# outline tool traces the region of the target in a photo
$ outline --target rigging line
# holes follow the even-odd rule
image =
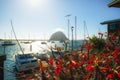
[[[17,41],[21,51],[22,51],[23,55],[24,53],[24,52],[17,38],[13,27],[12,20],[11,21],[12,31],[13,31],[16,41]]]
[[[89,35],[86,23],[85,21],[85,26],[87,33],[87,34],[89,38]]]
[[[84,41],[85,39],[86,35],[85,32],[86,34],[85,29],[85,20],[84,22]]]
[[[89,38],[89,34],[86,23],[84,20],[84,27],[86,30],[88,36]]]

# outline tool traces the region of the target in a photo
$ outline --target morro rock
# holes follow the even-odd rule
[[[60,31],[56,31],[58,32],[53,33],[50,38],[49,40],[56,41],[63,41],[68,40],[64,33]]]

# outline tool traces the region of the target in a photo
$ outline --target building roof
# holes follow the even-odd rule
[[[120,8],[120,0],[113,0],[112,2],[107,5],[110,7],[116,7]]]
[[[118,22],[120,23],[120,19],[113,19],[115,20],[110,20],[99,23],[103,25],[106,24]]]
[[[63,41],[68,40],[64,33],[60,31],[53,33],[50,38],[49,40],[56,41]]]

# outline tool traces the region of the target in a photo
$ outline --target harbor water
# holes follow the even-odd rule
[[[0,46],[0,54],[4,54],[2,53],[6,54],[6,58],[7,57],[5,61],[4,62],[4,80],[16,80],[15,67],[15,55],[19,54],[23,54],[22,53],[19,46],[18,47],[18,43],[16,41],[16,45],[6,46]],[[46,51],[50,51],[50,47],[54,48],[56,46],[63,47],[64,49],[64,44],[60,42],[47,42],[46,40],[46,42],[42,44],[42,41],[37,41],[35,42],[30,43],[24,44],[26,43],[20,43],[21,46],[23,51],[26,52],[30,52],[31,51],[35,53],[38,53],[39,51],[39,53],[46,50]],[[80,47],[81,43],[82,45],[82,40],[78,40],[80,41],[77,41],[77,47]]]

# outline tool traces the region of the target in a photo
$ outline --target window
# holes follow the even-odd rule
[[[111,23],[110,26],[110,28],[108,29],[112,30],[116,30],[116,24],[115,23]]]

